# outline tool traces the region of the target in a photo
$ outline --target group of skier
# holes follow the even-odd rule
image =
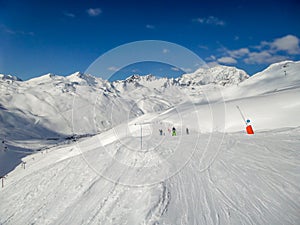
[[[170,132],[172,136],[176,136],[177,134],[176,129],[174,126],[172,129],[168,128],[168,132],[170,135]],[[159,129],[159,132],[161,136],[164,135],[165,135],[165,134],[162,129]],[[189,130],[190,129],[186,128],[186,134],[189,135]]]

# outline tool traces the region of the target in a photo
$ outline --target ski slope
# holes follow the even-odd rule
[[[96,98],[100,107],[105,106],[112,100],[114,106],[120,106],[110,110],[111,125],[105,124],[98,128],[103,129],[99,134],[74,141],[64,141],[51,147],[22,158],[23,164],[19,165],[4,178],[4,186],[0,191],[0,224],[10,225],[39,224],[214,224],[300,224],[300,121],[297,117],[300,113],[300,62],[282,62],[271,66],[264,71],[240,82],[239,79],[246,76],[241,72],[231,74],[232,81],[221,87],[214,84],[200,85],[195,83],[208,80],[202,70],[183,76],[182,81],[157,80],[150,76],[144,77],[132,77],[124,81],[115,82],[108,98],[101,94],[101,99]],[[97,108],[82,107],[87,101],[82,100],[84,95],[90,91],[91,96],[97,96],[91,90],[100,84],[88,76],[82,81],[82,75],[76,74],[68,78],[71,82],[95,82],[96,86],[90,85],[76,86],[76,92],[68,92],[66,99],[71,101],[76,94],[76,111],[67,121],[74,120],[73,133],[94,130],[98,120],[89,120]],[[45,145],[44,141],[34,138],[26,140],[25,136],[8,142],[21,149],[27,146],[37,149],[39,145]],[[36,84],[28,86],[36,91],[42,83],[49,79],[48,87],[58,83],[64,87],[66,83],[60,83],[63,78],[46,76],[35,80]],[[255,135],[246,135],[244,122],[236,106],[240,107],[245,117],[251,120]],[[44,126],[34,128],[34,133],[39,131],[41,135],[54,131],[50,129],[55,122],[49,120]],[[3,103],[2,117],[10,114],[12,107],[7,101]],[[29,115],[31,104],[25,104],[23,115]],[[177,130],[177,136],[171,136],[168,130],[174,126]],[[224,84],[217,68],[215,76]],[[196,82],[189,86],[189,77]],[[159,135],[159,129],[163,129],[164,135]],[[184,132],[189,127],[190,135]],[[4,85],[9,89],[17,87]],[[1,151],[6,156],[11,153]],[[14,95],[5,98],[18,98]],[[37,117],[33,114],[28,120]],[[12,128],[17,125],[11,122]],[[61,89],[55,89],[59,94]],[[28,122],[28,128],[33,126]],[[178,86],[181,81],[184,85]],[[52,105],[57,103],[51,100]]]
[[[145,132],[145,145],[140,151],[140,137],[121,137],[115,142],[111,136],[110,131],[75,144],[52,149],[47,152],[35,154],[23,159],[26,163],[26,170],[19,166],[5,179],[5,186],[0,193],[0,224],[6,224],[298,224],[300,220],[299,213],[300,204],[299,175],[299,167],[300,129],[286,129],[258,133],[254,136],[247,136],[243,133],[223,133],[201,134],[192,131],[189,135],[182,134],[175,137],[169,135],[161,136],[155,130],[160,126],[154,125],[155,133]]]

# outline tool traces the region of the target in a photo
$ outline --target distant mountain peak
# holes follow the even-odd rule
[[[0,78],[1,80],[10,81],[23,81],[21,79],[15,76],[10,75],[0,74]]]
[[[125,79],[124,81],[130,83],[142,81],[152,81],[157,79],[156,76],[155,76],[151,74],[145,75],[141,75],[135,74],[133,75],[132,75]]]
[[[82,78],[82,77],[84,74],[79,71],[76,72],[71,74],[66,77],[69,78],[76,78],[74,79],[78,78]]]
[[[125,79],[125,81],[129,82],[130,83],[134,82],[135,81],[139,81],[141,78],[141,76],[137,74],[133,74],[135,75],[132,75]]]
[[[222,86],[236,85],[237,84],[249,78],[249,75],[244,71],[235,67],[226,66],[222,65],[218,65],[210,68],[200,68],[194,72],[192,73],[182,75],[181,77],[177,79],[180,85],[187,85],[185,86],[194,85],[201,85],[216,84]]]

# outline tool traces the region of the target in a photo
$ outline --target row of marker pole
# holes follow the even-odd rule
[[[7,175],[2,175],[4,176],[0,176],[1,184],[2,188],[4,188],[4,179],[8,178],[7,177]],[[4,149],[5,153],[8,149],[8,146],[7,148],[5,141],[3,139],[2,144],[5,145]],[[21,163],[22,168],[25,169],[26,169],[26,163],[27,162],[23,161]],[[24,152],[17,151],[13,151],[11,152],[17,152],[22,153]],[[39,151],[43,154],[44,154],[44,151]],[[47,153],[48,153],[47,149],[46,152]],[[34,156],[32,159],[34,160]]]
[[[7,177],[7,175],[3,175],[5,176],[0,176],[1,184],[2,188],[4,188],[4,179],[8,178]],[[27,168],[26,167],[26,162],[24,161],[23,160],[21,164],[23,169]]]

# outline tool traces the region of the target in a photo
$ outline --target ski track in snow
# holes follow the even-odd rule
[[[291,141],[299,146],[300,140],[289,138],[287,134],[281,137],[280,134],[275,135],[271,134],[271,138],[265,135],[270,142],[268,142],[261,137],[257,137],[250,138],[232,134],[225,136],[225,144],[221,149],[213,163],[205,170],[199,172],[197,160],[192,160],[190,164],[182,170],[178,176],[174,176],[170,181],[172,186],[171,191],[173,203],[171,202],[170,216],[166,217],[169,224],[296,224],[300,221],[299,212],[300,207],[299,198],[299,155],[296,148],[288,150],[296,156],[287,156],[287,144]],[[282,142],[276,141],[279,136]],[[276,144],[270,144],[274,140]],[[272,149],[277,149],[277,151],[272,151]]]
[[[299,153],[300,141],[298,137],[300,129],[289,132],[262,132],[250,137],[241,133],[229,134],[217,134],[213,137],[208,150],[204,149],[209,138],[207,134],[200,135],[198,147],[186,165],[178,172],[172,167],[177,164],[167,164],[170,171],[174,170],[174,175],[163,181],[149,185],[132,187],[128,185],[122,185],[126,181],[135,183],[135,177],[144,177],[148,179],[159,174],[157,170],[150,174],[145,174],[143,169],[132,170],[138,161],[140,165],[144,163],[149,164],[149,157],[138,157],[132,152],[124,151],[123,144],[127,145],[133,141],[113,142],[105,148],[100,146],[96,148],[96,137],[83,141],[73,147],[56,148],[48,153],[28,156],[25,170],[20,166],[8,176],[5,182],[5,186],[0,192],[0,224],[6,224],[148,224],[270,224],[296,224],[300,221],[299,212],[300,207],[299,170]],[[102,176],[96,173],[86,161],[90,155],[96,157],[95,161],[99,162]],[[179,146],[193,147],[191,140],[197,138],[198,134],[194,133],[181,139]],[[146,152],[138,154],[151,154],[156,157],[165,157],[165,147],[152,152]],[[115,173],[118,163],[123,160],[127,161],[130,165],[124,170],[119,170]],[[167,137],[162,146],[173,146],[173,142],[181,137]],[[221,144],[215,143],[216,139],[224,138]],[[116,178],[114,183],[104,176]],[[109,152],[113,157],[108,157],[103,151]],[[155,140],[162,137],[158,135],[153,135]],[[86,149],[77,150],[84,145]]]

